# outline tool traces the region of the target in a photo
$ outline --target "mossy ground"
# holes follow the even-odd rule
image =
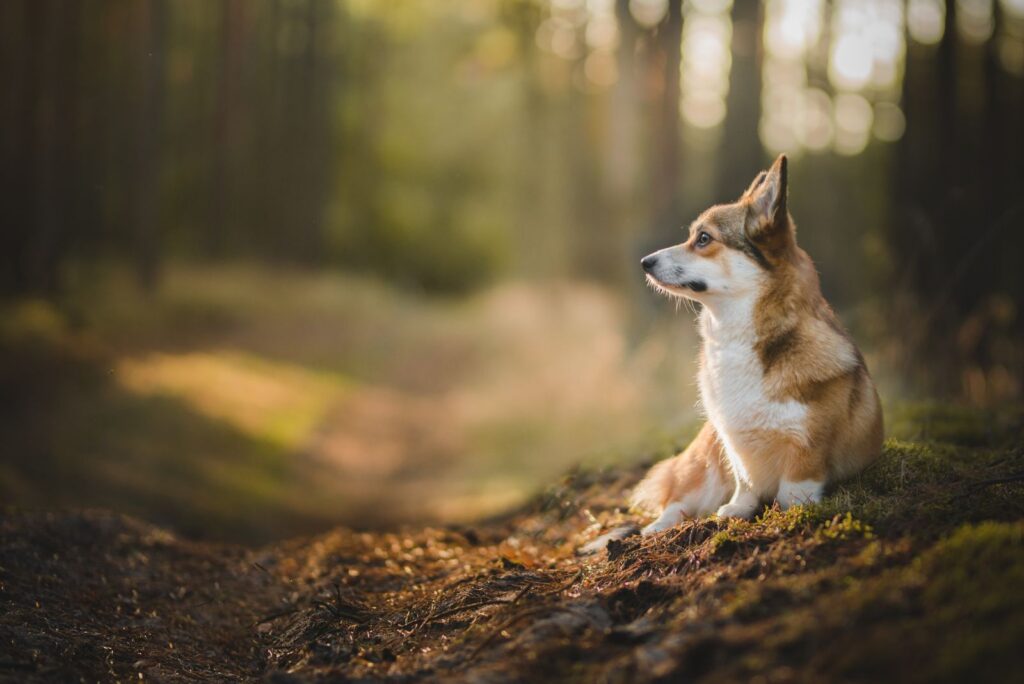
[[[1024,667],[1024,432],[1024,412],[1016,408],[985,412],[926,406],[899,406],[889,410],[890,435],[883,458],[860,476],[835,488],[822,504],[785,511],[768,507],[754,522],[697,519],[650,538],[627,537],[590,558],[577,555],[579,546],[610,529],[636,520],[622,505],[644,466],[573,473],[520,512],[472,527],[407,529],[371,534],[345,530],[256,550],[184,542],[140,523],[99,513],[49,515],[7,511],[0,527],[0,674],[13,680],[270,679],[275,681],[448,679],[484,681],[1009,681]]]

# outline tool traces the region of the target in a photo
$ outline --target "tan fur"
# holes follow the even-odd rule
[[[727,444],[750,476],[745,480],[737,475],[737,489],[745,482],[756,483],[752,495],[763,502],[772,499],[783,481],[830,483],[859,471],[880,455],[883,427],[879,398],[860,353],[821,293],[818,276],[810,257],[797,245],[794,225],[786,207],[787,178],[785,157],[781,155],[769,171],[761,173],[736,203],[712,207],[693,222],[687,242],[671,250],[679,266],[675,272],[699,271],[700,259],[715,260],[724,283],[712,283],[711,291],[688,289],[685,282],[667,282],[648,276],[660,290],[711,304],[729,296],[728,284],[737,250],[760,267],[759,285],[753,310],[753,352],[760,363],[761,377],[750,377],[750,383],[759,383],[767,400],[796,408],[803,417],[797,430],[738,426],[720,417],[718,426],[709,422],[685,452],[654,467],[637,489],[635,501],[663,508],[703,485],[698,475],[709,467],[730,468]],[[709,372],[705,356],[713,333],[714,313],[702,312],[702,373]],[[703,247],[696,242],[703,231],[713,239]]]
[[[653,512],[659,511],[672,502],[682,500],[687,493],[704,486],[712,469],[718,473],[722,480],[731,480],[720,442],[713,426],[706,422],[697,436],[686,449],[675,457],[664,460],[653,466],[644,479],[633,492],[632,506]]]

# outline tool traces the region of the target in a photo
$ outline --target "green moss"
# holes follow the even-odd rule
[[[906,566],[891,570],[874,580],[855,583],[833,609],[855,625],[860,633],[838,665],[847,673],[874,671],[892,674],[914,663],[918,669],[910,673],[911,680],[971,681],[996,681],[1021,660],[1017,650],[1024,641],[1024,523],[988,523],[962,526]]]
[[[871,539],[875,536],[871,526],[853,517],[848,510],[844,516],[836,515],[833,519],[826,521],[819,531],[820,536],[829,540]]]
[[[791,506],[788,510],[783,510],[777,506],[769,507],[758,517],[757,522],[761,527],[779,532],[790,533],[810,529],[818,525],[824,520],[821,507],[816,505]]]
[[[857,568],[870,568],[876,566],[883,561],[886,555],[886,550],[881,541],[876,539],[872,539],[871,543],[867,544],[854,558],[853,563]]]
[[[902,403],[886,407],[886,421],[889,434],[900,439],[922,442],[936,442],[970,447],[987,446],[1003,446],[1011,442],[1020,440],[1024,423],[1024,407],[1011,405],[982,409],[946,403],[921,402],[917,403]]]
[[[954,410],[917,409],[907,414],[930,423],[916,432],[934,436],[922,442],[907,425],[885,442],[883,456],[865,472],[836,486],[821,503],[786,510],[770,507],[751,523],[729,523],[708,539],[708,568],[717,579],[700,601],[713,606],[716,616],[745,626],[730,643],[742,655],[722,678],[744,679],[781,667],[794,668],[809,680],[1001,681],[1024,666],[1024,497],[1024,451],[1012,440],[1014,411],[979,412],[967,417]],[[937,427],[945,416],[951,419],[946,427]]]
[[[1004,652],[1024,644],[1024,523],[988,523],[975,526],[965,526],[921,557],[910,572],[919,575],[922,586],[921,603],[934,630],[948,633],[948,647],[938,653],[940,670],[968,674],[975,664],[989,662]]]
[[[928,538],[933,538],[959,524],[993,519],[1016,520],[1024,510],[1020,499],[1021,483],[996,484],[991,481],[1012,472],[1019,472],[1024,465],[1024,454],[1016,449],[971,448],[936,442],[909,442],[890,438],[885,444],[882,456],[863,473],[838,485],[818,507],[821,514],[829,518],[851,512],[853,516],[874,528],[878,534],[900,534],[912,529]]]
[[[718,556],[727,556],[731,555],[739,549],[742,542],[742,538],[733,532],[731,528],[726,528],[714,534],[707,540],[707,545],[713,555]]]

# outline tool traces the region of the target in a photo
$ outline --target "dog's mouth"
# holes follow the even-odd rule
[[[683,284],[684,287],[698,293],[707,291],[707,285],[705,281],[701,280],[692,280],[684,283]]]
[[[694,293],[701,293],[707,291],[708,287],[705,281],[697,279],[689,280],[678,283],[667,283],[660,280],[648,273],[646,276],[648,283],[658,290],[670,295],[687,297]]]

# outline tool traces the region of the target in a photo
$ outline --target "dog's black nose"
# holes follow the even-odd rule
[[[658,261],[658,256],[654,254],[644,257],[641,261],[641,265],[645,271],[650,272],[656,265]]]

